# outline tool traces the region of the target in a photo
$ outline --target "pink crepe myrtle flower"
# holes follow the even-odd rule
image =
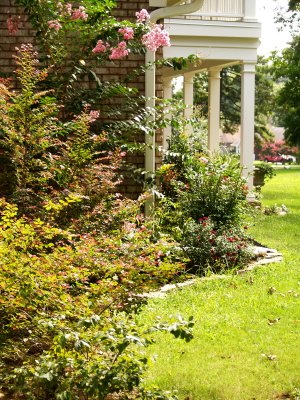
[[[48,27],[51,29],[55,29],[53,30],[59,31],[62,27],[62,25],[57,21],[59,20],[51,20],[49,21],[48,22]]]
[[[73,20],[84,19],[82,20],[86,21],[88,17],[88,15],[85,11],[85,7],[81,6],[79,8],[72,11],[71,19]]]
[[[91,110],[88,116],[88,120],[90,124],[91,123],[97,120],[98,119],[100,114],[99,111],[95,110]]]
[[[10,35],[15,35],[18,31],[20,27],[21,23],[21,17],[19,16],[10,16],[7,20],[7,27]]]
[[[134,38],[134,32],[133,28],[129,27],[124,27],[126,28],[121,28],[117,31],[122,34],[124,39],[126,40],[130,40]]]
[[[118,44],[118,47],[114,48],[111,49],[111,53],[109,57],[110,60],[117,60],[122,58],[128,55],[129,53],[129,49],[128,51],[126,42],[123,41]]]
[[[147,10],[146,9],[142,9],[140,12],[136,12],[137,22],[145,22],[149,21],[150,17],[150,16]]]
[[[162,25],[154,25],[149,32],[142,37],[142,42],[146,47],[149,50],[155,52],[159,47],[166,46],[170,47],[170,39],[169,34],[166,30],[162,28]]]
[[[92,51],[94,54],[100,53],[104,53],[107,49],[107,47],[102,40],[98,40],[98,41],[95,47]]]
[[[66,10],[67,14],[72,15],[72,4],[71,3],[67,3],[66,6]]]

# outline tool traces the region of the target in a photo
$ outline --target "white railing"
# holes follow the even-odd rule
[[[248,17],[249,12],[251,14],[255,13],[255,0],[204,0],[203,6],[200,10],[195,13],[185,16],[186,19],[193,19],[216,20],[242,20]]]
[[[201,9],[197,12],[190,15],[190,18],[215,19],[226,19],[230,18],[238,19],[242,19],[244,15],[244,0],[205,0],[203,5]]]

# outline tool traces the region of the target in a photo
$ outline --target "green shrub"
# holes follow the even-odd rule
[[[120,182],[119,169],[122,163],[123,155],[119,149],[112,148],[107,149],[107,138],[106,133],[93,134],[90,127],[99,114],[86,108],[69,122],[60,122],[59,117],[59,108],[54,98],[50,97],[51,91],[38,92],[38,87],[47,75],[47,70],[37,71],[37,56],[31,45],[22,45],[16,58],[18,67],[16,72],[21,86],[19,93],[12,90],[0,83],[0,146],[3,150],[1,157],[5,159],[6,166],[5,177],[10,183],[9,188],[4,195],[13,202],[17,204],[21,213],[43,216],[45,202],[47,207],[56,210],[56,223],[62,226],[69,225],[72,218],[79,218],[83,213],[92,212],[94,206],[111,201],[111,192]],[[69,207],[64,207],[61,213],[58,204],[63,205],[66,201]]]
[[[224,228],[216,230],[214,223],[209,217],[202,217],[199,221],[189,220],[184,224],[183,233],[182,245],[185,252],[192,262],[192,269],[196,272],[201,273],[209,270],[217,272],[235,268],[245,265],[253,256],[248,240],[248,238],[242,230],[238,228]]]
[[[162,186],[163,198],[159,201],[156,214],[159,219],[167,225],[166,231],[172,232],[181,245],[185,255],[190,259],[194,269],[202,273],[209,268],[216,271],[241,266],[248,262],[251,257],[251,253],[242,227],[244,218],[250,209],[247,200],[248,188],[238,159],[231,155],[203,152],[199,152],[199,146],[193,147],[192,143],[186,134],[176,131],[170,143],[170,149],[166,154],[165,161],[158,174]]]
[[[80,399],[84,396],[93,399],[106,398],[109,393],[116,394],[117,398],[156,398],[152,391],[142,389],[142,374],[146,365],[146,358],[137,350],[152,341],[143,334],[144,328],[136,327],[132,321],[144,298],[139,295],[172,279],[183,271],[183,264],[176,261],[179,256],[173,251],[174,244],[167,236],[154,243],[150,241],[151,233],[140,216],[135,222],[125,222],[123,228],[111,235],[94,236],[88,233],[75,235],[38,219],[19,217],[17,207],[2,200],[0,226],[0,257],[1,261],[0,278],[0,383],[0,389],[10,398],[41,399]],[[191,322],[178,322],[171,332],[188,340],[190,333]],[[174,397],[162,394],[165,399]]]
[[[242,170],[238,160],[232,156],[217,154],[218,155],[204,156],[195,159],[193,166],[187,170],[186,177],[187,181],[184,186],[179,187],[179,198],[182,204],[183,209],[186,214],[196,221],[204,217],[210,217],[216,228],[234,226],[240,222],[247,208],[247,200],[248,188],[246,184],[246,180],[242,175]]]

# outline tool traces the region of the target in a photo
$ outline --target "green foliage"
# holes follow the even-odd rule
[[[265,162],[256,162],[255,165],[255,170],[257,170],[262,173],[263,173],[264,177],[265,178],[269,179],[273,178],[276,174],[274,168],[269,164]]]
[[[283,50],[281,56],[277,55],[274,55],[273,60],[273,71],[275,79],[282,79],[283,81],[278,92],[278,96],[277,100],[278,104],[278,113],[285,129],[285,140],[291,145],[299,146],[300,142],[299,117],[299,101],[300,97],[299,76],[300,52],[300,36],[295,36],[290,46]]]
[[[196,221],[203,217],[210,217],[213,221],[216,227],[229,227],[234,225],[240,221],[247,205],[246,197],[248,190],[245,179],[241,174],[241,168],[239,162],[236,158],[225,155],[216,155],[209,158],[201,157],[195,161],[193,170],[189,171],[187,176],[188,182],[185,186],[185,190],[182,189],[179,194],[183,209]]]
[[[49,91],[37,91],[47,75],[47,71],[38,72],[36,57],[31,45],[21,47],[17,61],[19,66],[18,75],[22,90],[14,92],[1,83],[1,116],[0,124],[2,153],[9,165],[7,172],[11,177],[11,186],[0,206],[0,294],[0,391],[10,398],[21,399],[130,399],[176,399],[175,395],[144,387],[142,377],[148,361],[139,349],[153,342],[151,334],[134,324],[135,315],[144,300],[143,294],[181,276],[185,265],[179,261],[181,253],[170,235],[155,236],[151,227],[139,213],[140,203],[122,199],[112,191],[120,181],[119,171],[124,153],[109,142],[106,132],[95,134],[89,129],[99,114],[87,107],[70,121],[62,123],[60,110]],[[192,338],[192,319],[186,322],[182,319],[170,326],[166,324],[156,325],[154,330],[163,330],[188,341]]]
[[[184,224],[183,233],[182,245],[185,252],[192,262],[192,270],[198,273],[202,273],[208,270],[212,272],[221,272],[228,269],[237,268],[246,264],[250,261],[253,255],[249,245],[248,238],[240,228],[223,229],[216,230],[213,221],[208,217],[202,217],[199,221],[189,220]]]
[[[172,279],[184,267],[175,260],[174,245],[167,237],[154,244],[149,239],[150,233],[139,218],[137,223],[126,223],[118,235],[97,237],[86,234],[78,236],[52,226],[38,219],[18,218],[17,207],[2,200],[1,207],[0,236],[1,240],[0,253],[1,259],[0,286],[1,296],[0,307],[1,327],[0,364],[1,388],[6,394],[28,399],[46,399],[50,398],[75,399],[85,396],[92,399],[104,398],[113,392],[121,399],[129,395],[147,399],[158,398],[149,390],[139,389],[147,360],[137,349],[152,342],[133,322],[133,314],[143,299],[137,295]],[[176,336],[190,341],[192,322],[180,321],[176,325],[172,324],[168,330]],[[168,325],[161,325],[160,330],[166,330]],[[165,399],[174,397],[162,394]]]
[[[20,92],[11,91],[4,85],[0,84],[0,107],[1,111],[0,124],[0,145],[2,149],[2,159],[4,163],[2,178],[6,177],[10,183],[9,187],[4,183],[3,193],[18,204],[22,212],[43,213],[43,201],[53,208],[53,204],[67,201],[69,212],[63,206],[64,219],[57,208],[57,219],[62,223],[67,223],[67,219],[78,217],[85,211],[91,211],[99,202],[109,200],[110,192],[120,181],[118,171],[122,161],[122,154],[120,150],[108,147],[106,133],[94,134],[89,128],[98,115],[96,111],[91,111],[86,107],[80,114],[68,122],[61,122],[59,118],[59,107],[53,98],[49,97],[50,91],[38,91],[38,87],[47,75],[47,70],[37,71],[37,65],[36,54],[30,45],[23,45],[19,51],[17,58],[18,69],[17,73],[21,88]]]
[[[130,52],[136,54],[144,53],[144,47],[141,42],[141,36],[148,31],[145,24],[137,24],[129,20],[119,21],[113,17],[113,8],[117,5],[114,0],[97,1],[93,0],[84,0],[73,4],[73,10],[82,7],[88,18],[73,18],[68,9],[69,1],[45,0],[37,1],[17,0],[17,4],[24,7],[34,28],[37,32],[36,37],[42,56],[41,61],[52,68],[43,86],[53,88],[57,99],[64,107],[64,118],[69,118],[72,113],[79,113],[87,103],[99,109],[113,117],[115,112],[119,112],[119,106],[114,106],[111,97],[125,98],[137,95],[138,89],[128,86],[129,76],[121,83],[112,79],[110,83],[102,80],[98,73],[100,67],[110,62],[108,52],[92,53],[99,39],[109,44],[111,48],[117,46],[120,41],[125,40],[119,32],[119,28],[130,27],[134,30],[134,38],[126,42]],[[53,29],[48,25],[51,21],[58,25],[60,29]]]
[[[251,254],[244,231],[241,227],[245,216],[249,211],[247,200],[248,189],[238,159],[229,155],[211,154],[201,151],[201,146],[191,146],[190,138],[183,132],[174,133],[170,142],[170,148],[165,155],[165,161],[158,174],[164,196],[160,201],[156,211],[156,215],[168,232],[173,232],[174,237],[179,241],[186,257],[190,258],[192,270],[201,273],[209,269],[217,271],[244,265],[249,261]]]

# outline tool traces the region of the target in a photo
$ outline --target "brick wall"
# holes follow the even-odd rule
[[[23,43],[35,43],[35,33],[30,24],[26,15],[21,7],[17,7],[14,0],[0,0],[0,77],[11,75],[15,68],[15,62],[13,56],[15,53],[15,47],[19,46]],[[123,60],[109,62],[105,65],[98,68],[95,71],[101,80],[106,81],[116,80],[121,81],[135,69],[145,63],[144,56],[131,54]],[[135,13],[144,7],[149,11],[148,1],[140,0],[118,0],[118,6],[113,10],[113,15],[120,20],[125,19],[136,20]],[[126,193],[129,197],[136,198],[141,188],[135,184],[131,177],[125,177],[124,184],[119,191]],[[7,19],[10,17],[14,20],[19,19],[19,29],[14,35],[10,35],[7,26]],[[131,85],[139,89],[141,94],[144,94],[144,74],[135,78]],[[144,164],[144,157],[140,155],[136,156],[130,156],[128,161],[139,168],[143,168]],[[156,93],[158,97],[162,97],[162,80],[161,71],[157,72],[157,84]],[[158,135],[158,145],[161,145],[161,135]],[[89,83],[86,81],[80,85],[88,87]],[[159,163],[159,154],[157,154]],[[113,100],[118,102],[118,99]]]

